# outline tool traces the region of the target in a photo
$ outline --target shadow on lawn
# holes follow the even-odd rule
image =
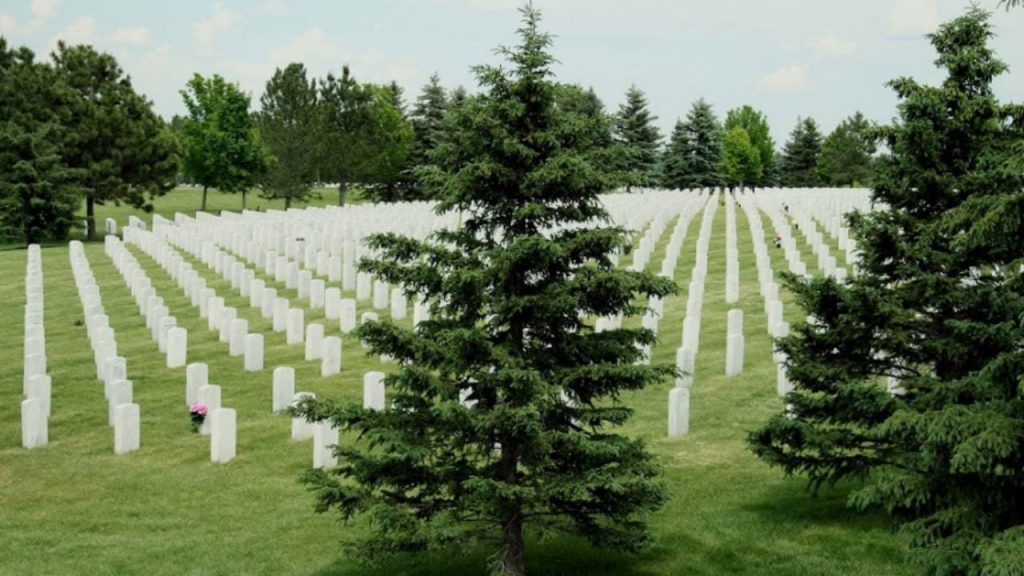
[[[530,576],[653,576],[662,574],[644,567],[669,557],[669,550],[662,545],[639,555],[595,549],[582,540],[564,537],[541,543],[531,543],[528,548],[527,570]],[[478,548],[470,551],[435,552],[399,555],[380,562],[360,562],[347,557],[339,559],[310,576],[488,576],[488,551]]]

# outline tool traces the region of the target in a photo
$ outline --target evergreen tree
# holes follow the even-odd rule
[[[860,475],[866,482],[849,500],[860,508],[879,506],[894,514],[930,573],[944,575],[1019,574],[1024,553],[1024,381],[1024,274],[1024,230],[1020,217],[1024,203],[1024,176],[1019,153],[1024,149],[1024,106],[999,104],[990,83],[1007,69],[987,45],[993,33],[986,13],[975,7],[929,36],[947,76],[939,86],[926,86],[904,77],[891,83],[899,99],[899,122],[879,130],[891,154],[879,162],[872,194],[880,210],[849,217],[862,256],[857,274],[842,284],[826,278],[803,283],[791,277],[786,282],[816,322],[797,326],[780,343],[795,390],[788,395],[790,417],[778,416],[750,436],[755,453],[788,473],[806,474],[814,485]]]
[[[386,85],[364,84],[361,89],[368,95],[369,103],[364,110],[365,121],[354,142],[358,157],[363,163],[357,166],[357,178],[366,186],[365,195],[376,202],[402,200],[401,191],[404,179],[403,172],[408,164],[408,157],[413,144],[413,128],[394,105],[395,98],[391,87]]]
[[[783,158],[781,169],[782,185],[790,187],[811,187],[823,185],[817,167],[822,145],[822,138],[815,121],[810,117],[803,119],[799,119],[784,149]]]
[[[586,89],[574,84],[557,84],[555,95],[556,112],[562,116],[561,121],[572,131],[568,145],[581,154],[585,154],[590,165],[604,172],[609,188],[614,188],[622,178],[622,174],[617,168],[621,163],[622,147],[614,142],[612,131],[613,120],[606,111],[603,103],[591,87]]]
[[[748,181],[749,185],[760,186],[766,184],[765,177],[774,170],[775,149],[766,117],[762,112],[756,110],[747,104],[742,107],[730,110],[727,114],[724,126],[726,132],[738,127],[745,130],[751,143],[758,151],[762,175],[754,181]]]
[[[687,177],[689,145],[687,139],[687,131],[685,123],[677,119],[668,143],[662,156],[660,185],[665,188],[680,189],[686,188],[689,184]]]
[[[439,143],[442,136],[448,103],[448,99],[438,75],[433,74],[415,102],[410,118],[412,123],[413,137],[412,149],[410,155],[410,162],[413,167],[425,166],[431,163],[429,156]]]
[[[65,93],[68,112],[61,125],[61,154],[65,165],[72,170],[85,197],[89,239],[95,238],[95,204],[125,203],[148,211],[152,210],[151,198],[164,194],[174,186],[177,169],[177,152],[174,139],[158,116],[153,112],[151,103],[135,91],[112,55],[98,52],[89,45],[67,46],[61,41],[52,56],[57,79]]]
[[[624,230],[609,226],[598,195],[605,187],[601,172],[567,143],[574,132],[556,108],[549,36],[537,30],[538,12],[527,7],[518,47],[503,50],[511,69],[483,65],[474,69],[484,91],[453,112],[450,124],[460,137],[443,145],[423,182],[443,195],[438,212],[457,210],[463,215],[461,228],[439,232],[426,241],[386,234],[374,236],[369,243],[380,257],[362,263],[361,268],[413,294],[424,294],[431,305],[431,319],[411,330],[386,321],[364,323],[358,334],[376,353],[386,353],[401,363],[387,379],[388,407],[379,411],[315,400],[304,401],[295,413],[317,420],[327,419],[358,437],[337,449],[341,464],[333,470],[312,470],[305,476],[319,498],[318,510],[338,509],[343,516],[368,515],[375,534],[363,544],[368,552],[418,550],[428,547],[463,548],[477,540],[496,542],[495,573],[526,574],[525,532],[529,529],[565,530],[583,535],[597,545],[635,550],[649,542],[642,515],[663,501],[654,463],[641,443],[614,433],[632,412],[618,401],[621,392],[672,377],[673,366],[639,364],[639,345],[653,340],[652,332],[637,327],[598,333],[580,318],[619,313],[638,314],[635,297],[663,296],[675,290],[671,282],[646,273],[616,269],[606,255],[624,245]]]
[[[81,200],[80,191],[76,185],[73,171],[67,168],[61,155],[62,136],[59,125],[66,120],[69,110],[67,99],[69,95],[51,68],[43,62],[37,62],[32,51],[24,47],[8,49],[6,41],[0,38],[0,180],[0,238],[7,240],[20,240],[28,244],[47,238],[65,239],[70,229]]]
[[[656,127],[653,123],[656,118],[649,112],[646,96],[635,86],[631,86],[626,95],[626,102],[620,106],[614,125],[614,134],[616,141],[622,146],[622,171],[627,189],[633,186],[650,186],[656,182],[656,168],[660,136]]]
[[[873,158],[876,148],[871,124],[859,111],[852,116],[846,119],[831,133],[824,140],[818,160],[817,167],[822,183],[829,186],[863,186],[868,184],[872,168]]]
[[[302,201],[309,195],[317,175],[317,148],[320,136],[317,112],[317,91],[316,82],[307,78],[305,67],[297,62],[289,65],[283,70],[277,69],[267,84],[263,95],[260,100],[261,110],[256,115],[256,124],[260,139],[274,159],[262,178],[264,197],[272,199],[284,199],[286,209],[295,201]]]
[[[183,170],[194,182],[203,187],[201,210],[206,210],[207,190],[211,187],[227,193],[241,193],[241,208],[246,209],[246,194],[270,167],[271,157],[261,142],[250,111],[250,99],[238,86],[230,83],[217,74],[207,79],[196,73],[181,92],[188,114],[181,129],[184,151]]]
[[[685,187],[690,188],[716,187],[725,184],[721,171],[722,128],[714,114],[711,105],[701,99],[694,103],[685,123],[686,160],[685,171]]]
[[[745,129],[738,127],[734,127],[726,132],[723,140],[722,151],[722,172],[728,186],[742,188],[761,180],[762,170],[760,150],[753,144]]]

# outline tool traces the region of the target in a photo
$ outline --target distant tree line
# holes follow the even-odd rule
[[[451,119],[477,105],[478,96],[460,87],[447,90],[435,73],[409,107],[398,84],[360,83],[346,65],[339,74],[314,79],[300,62],[277,69],[267,82],[254,112],[250,96],[224,77],[195,75],[180,92],[187,112],[164,123],[144,96],[138,94],[113,57],[88,46],[58,45],[50,62],[38,61],[28,48],[13,48],[0,41],[0,235],[29,242],[66,238],[84,198],[89,238],[96,237],[95,205],[111,203],[152,210],[152,200],[182,182],[203,188],[200,210],[205,210],[208,189],[240,194],[242,210],[254,188],[263,198],[282,200],[286,207],[309,200],[323,184],[337,187],[339,205],[355,187],[373,201],[430,199],[436,196],[423,181],[455,144]],[[873,126],[858,112],[824,138],[812,118],[800,119],[781,151],[776,149],[764,114],[747,105],[728,111],[722,123],[705,100],[696,101],[684,119],[678,120],[664,146],[644,92],[632,85],[618,111],[609,112],[592,88],[556,82],[553,107],[570,128],[576,149],[591,159],[610,188],[663,187],[865,186],[877,159]]]

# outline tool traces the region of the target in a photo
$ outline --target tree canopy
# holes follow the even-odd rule
[[[474,67],[483,91],[452,110],[449,127],[458,137],[444,140],[422,182],[441,197],[438,212],[460,211],[463,225],[423,241],[387,234],[369,240],[378,257],[363,261],[361,268],[429,302],[430,318],[411,330],[386,321],[364,323],[358,334],[374,353],[387,354],[399,361],[399,368],[385,380],[389,404],[382,410],[340,405],[321,399],[303,401],[296,413],[354,432],[357,440],[341,443],[339,467],[312,471],[305,477],[317,495],[319,510],[337,509],[343,516],[369,515],[375,533],[362,544],[368,552],[465,548],[476,541],[495,543],[494,572],[519,575],[526,573],[526,530],[564,530],[584,536],[597,545],[637,550],[649,543],[642,515],[663,501],[655,464],[641,442],[615,433],[632,412],[618,400],[619,393],[669,378],[676,372],[673,366],[640,364],[640,346],[653,340],[651,331],[636,327],[597,333],[587,316],[641,312],[635,302],[672,293],[673,283],[646,273],[617,269],[607,255],[623,246],[624,230],[608,225],[598,194],[607,187],[606,175],[572,144],[579,134],[574,118],[558,112],[549,36],[538,29],[538,11],[527,7],[516,47],[501,50],[510,67]]]
[[[738,127],[745,130],[751,143],[758,151],[761,173],[756,180],[748,181],[750,185],[760,186],[768,183],[765,179],[774,169],[775,146],[770,131],[765,114],[747,105],[728,111],[724,125],[726,132]]]
[[[299,63],[291,63],[284,69],[277,69],[267,84],[263,95],[260,100],[260,110],[256,115],[256,125],[260,140],[274,159],[261,179],[265,198],[283,198],[287,209],[293,201],[306,199],[317,177],[318,160],[317,149],[322,132],[318,122],[316,81],[307,78],[305,67]]]
[[[773,418],[749,437],[755,453],[789,473],[804,474],[816,485],[858,475],[864,483],[849,500],[858,508],[880,507],[894,514],[930,574],[1019,574],[1024,548],[1024,441],[1024,380],[1024,274],[1024,229],[1020,217],[1024,203],[1024,171],[1020,170],[1024,138],[1024,106],[997,102],[990,83],[1007,69],[988,45],[993,33],[986,13],[974,7],[929,36],[945,78],[935,87],[902,77],[890,83],[899,99],[897,122],[878,130],[891,154],[882,158],[874,175],[873,199],[881,209],[849,217],[860,255],[857,273],[843,283],[824,278],[805,282],[789,277],[786,282],[815,322],[799,324],[779,344],[795,389],[786,397],[790,413]]]
[[[869,183],[876,146],[872,124],[858,111],[843,121],[839,126],[824,139],[817,163],[817,169],[823,185],[834,186],[864,186]]]
[[[660,136],[654,122],[657,118],[649,112],[647,99],[643,92],[634,85],[626,92],[626,100],[620,107],[614,121],[614,135],[616,142],[620,144],[622,151],[620,159],[623,164],[622,171],[626,186],[650,186],[655,182]]]
[[[818,170],[818,160],[821,153],[822,143],[822,138],[815,121],[810,117],[799,119],[784,148],[781,169],[782,185],[792,187],[812,187],[822,185],[822,179]]]

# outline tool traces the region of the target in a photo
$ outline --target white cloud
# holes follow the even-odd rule
[[[290,8],[288,4],[284,2],[270,1],[261,4],[250,9],[247,13],[258,16],[268,16],[279,17],[287,15],[290,13]]]
[[[920,36],[935,31],[939,22],[937,0],[890,0],[887,17],[887,29],[889,34],[895,36]]]
[[[358,51],[348,49],[317,26],[306,30],[278,48],[272,49],[264,60],[225,60],[218,62],[217,67],[224,77],[238,83],[240,87],[251,95],[255,105],[262,93],[266,82],[277,68],[283,68],[294,61],[304,64],[310,77],[319,77],[331,72],[339,74],[343,65],[349,65],[354,76],[361,82],[385,83],[394,80],[405,86],[415,86],[424,81],[425,77],[412,63],[401,57],[392,55],[380,50]]]
[[[5,13],[0,15],[0,35],[7,37],[12,36],[16,29],[16,22],[13,16]]]
[[[58,41],[64,41],[67,45],[90,44],[95,41],[95,20],[90,17],[80,17],[50,39],[48,47],[48,51],[52,51],[56,48]]]
[[[152,41],[150,30],[144,26],[138,26],[136,27],[126,27],[117,29],[110,38],[111,42],[117,44],[125,44],[129,45],[142,46],[150,44]]]
[[[809,48],[820,55],[829,56],[847,56],[857,51],[857,44],[851,40],[844,40],[832,33],[830,33],[814,38],[808,45]]]
[[[768,74],[762,77],[759,82],[760,87],[765,90],[775,92],[792,92],[804,90],[808,87],[807,69],[807,65],[789,65],[783,66]]]
[[[518,0],[468,0],[467,4],[468,8],[475,11],[491,13],[498,13],[513,12],[522,6],[522,2]]]
[[[225,8],[223,4],[217,3],[214,7],[214,13],[210,17],[199,20],[193,23],[193,38],[196,51],[202,54],[210,54],[213,50],[213,45],[219,36],[234,29],[239,21],[239,15]]]
[[[56,15],[58,2],[57,0],[32,0],[30,4],[30,11],[34,18],[43,22],[51,20]]]

